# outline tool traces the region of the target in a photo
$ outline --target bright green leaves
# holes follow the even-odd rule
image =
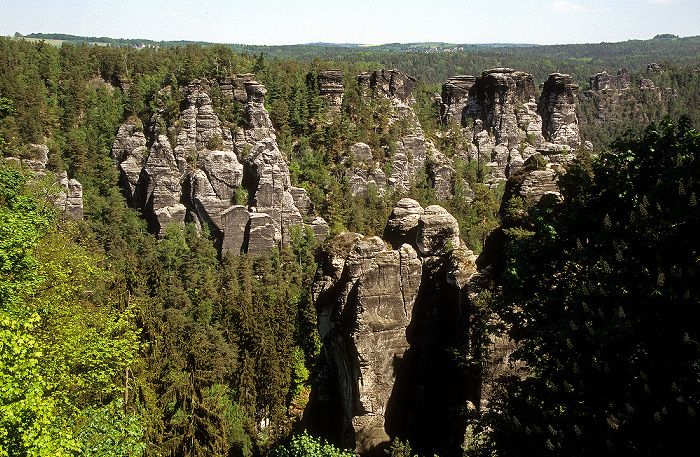
[[[5,314],[0,314],[0,457],[22,455],[33,456],[70,456],[78,444],[69,430],[55,414],[56,409],[55,400],[47,394],[48,383],[40,373],[40,364],[43,360],[38,341],[31,333],[40,321],[39,315],[34,314],[24,321],[12,318]]]
[[[70,224],[61,224],[44,213],[43,203],[33,194],[42,188],[32,183],[31,189],[17,170],[1,167],[0,172],[0,411],[0,455],[59,456],[73,454],[92,431],[84,429],[94,411],[116,407],[102,404],[124,393],[126,375],[134,368],[140,336],[134,325],[132,308],[121,304],[110,290],[110,276],[100,266],[102,259],[76,243],[76,229]],[[138,414],[130,414],[128,434],[141,436]],[[123,423],[113,417],[111,432],[119,434]],[[138,455],[138,446],[124,453],[110,455]]]
[[[354,457],[354,452],[347,450],[341,450],[334,446],[324,442],[319,439],[310,436],[305,432],[302,434],[294,437],[289,445],[285,447],[283,446],[277,449],[274,454],[275,457]]]

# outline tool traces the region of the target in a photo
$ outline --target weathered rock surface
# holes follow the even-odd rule
[[[414,242],[416,238],[419,222],[421,217],[425,211],[421,205],[415,200],[408,198],[403,198],[398,201],[393,209],[386,226],[383,238],[390,242],[395,249],[404,244]]]
[[[628,69],[620,69],[616,75],[610,75],[605,71],[595,74],[589,78],[589,85],[591,90],[600,91],[608,89],[612,89],[620,91],[625,90],[630,86],[630,75]]]
[[[264,213],[250,213],[247,252],[252,257],[256,257],[268,253],[272,248],[276,246],[279,240],[276,237],[276,233],[275,226],[271,217]]]
[[[341,109],[344,91],[344,87],[342,81],[342,71],[337,69],[322,71],[318,76],[318,85],[320,93],[325,99],[328,106],[330,116],[332,117],[339,114]]]
[[[355,162],[361,162],[369,164],[373,162],[373,157],[372,152],[370,146],[363,142],[359,142],[352,145],[349,150],[353,157]]]
[[[395,99],[401,102],[402,104],[407,105],[413,100],[413,90],[416,82],[415,78],[408,76],[397,70],[387,70],[378,70],[372,73],[369,79],[369,86],[374,92],[376,97],[377,95]]]
[[[470,99],[465,113],[466,121],[470,119],[480,119],[483,123],[483,128],[493,135],[496,144],[502,143],[510,147],[517,145],[523,135],[518,127],[517,106],[535,100],[536,94],[535,87],[532,76],[526,73],[507,68],[498,68],[483,72],[476,80],[470,91]]]
[[[439,205],[431,205],[426,208],[419,220],[416,242],[418,250],[425,255],[439,255],[450,249],[458,248],[460,246],[459,231],[459,226],[457,221],[449,212]]]
[[[65,171],[61,171],[56,175],[55,180],[52,186],[50,199],[62,215],[70,219],[74,219],[78,220],[83,219],[84,214],[82,184],[74,179],[69,179]],[[49,148],[43,144],[29,144],[25,146],[24,158],[14,157],[8,157],[1,160],[6,164],[21,169],[26,169],[37,179],[44,178],[47,172],[46,168],[48,161]]]
[[[401,199],[394,209],[385,232],[395,249],[378,237],[364,237],[358,234],[342,233],[325,244],[313,292],[323,346],[309,404],[304,419],[311,430],[344,447],[353,447],[362,455],[382,455],[393,437],[411,435],[414,451],[426,454],[447,449],[458,452],[462,443],[465,421],[451,405],[466,399],[468,392],[466,381],[452,360],[448,360],[446,348],[459,346],[466,325],[465,316],[468,284],[476,273],[475,258],[470,251],[459,247],[458,229],[451,225],[453,218],[438,207],[423,208],[412,199]],[[455,251],[424,256],[417,246],[442,246],[449,237],[456,245]]]
[[[448,79],[443,86],[440,108],[443,122],[453,122],[459,116],[462,136],[468,145],[466,149],[458,152],[458,156],[482,162],[493,170],[486,180],[493,183],[504,180],[520,168],[531,153],[525,154],[523,148],[538,147],[546,142],[562,144],[574,149],[580,142],[576,114],[577,87],[568,75],[552,75],[544,85],[538,102],[536,87],[531,75],[508,68],[497,68],[483,72],[479,77],[461,75]],[[441,170],[447,175],[447,170]]]
[[[280,243],[289,241],[290,226],[308,224],[317,239],[323,240],[328,232],[327,224],[315,216],[311,202],[304,189],[291,187],[288,163],[277,145],[275,132],[264,104],[266,88],[254,80],[253,75],[247,74],[228,78],[194,80],[187,86],[179,89],[183,95],[180,117],[168,131],[175,144],[160,130],[157,113],[148,129],[142,128],[139,120],[131,119],[120,127],[112,149],[112,159],[121,173],[125,191],[131,204],[143,210],[151,230],[162,235],[167,225],[187,221],[207,224],[222,253],[261,255]],[[238,128],[221,121],[214,110],[211,95],[212,87],[218,87],[223,97],[231,102],[243,102],[243,126]],[[150,151],[145,148],[150,134],[152,143]],[[241,201],[247,195],[248,201]]]
[[[56,184],[60,189],[54,203],[67,217],[78,220],[83,219],[83,196],[81,183],[74,179],[68,179],[66,172],[64,171],[57,175]]]
[[[144,198],[136,193],[139,182],[140,175],[143,168],[148,151],[146,145],[147,141],[143,131],[141,121],[133,117],[119,127],[111,152],[111,156],[120,173],[120,180],[125,191],[128,202],[137,206],[142,206],[144,202],[138,202],[139,198]]]
[[[542,92],[538,104],[538,110],[542,117],[543,133],[545,140],[555,143],[567,145],[575,148],[580,144],[580,140],[576,110],[578,91],[578,85],[573,83],[570,75],[553,73],[543,85]]]
[[[449,78],[442,86],[441,101],[440,107],[441,109],[441,116],[443,123],[447,124],[454,121],[461,122],[464,108],[465,108],[469,99],[470,90],[474,85],[476,81],[476,77],[469,75],[457,75]]]
[[[374,158],[377,157],[386,157],[386,151],[372,151],[369,145],[362,143],[355,143],[348,150],[348,156],[353,159],[347,173],[353,195],[366,196],[369,188],[374,185],[381,196],[390,189],[400,192],[408,191],[416,175],[425,165],[428,157],[437,152],[432,144],[426,141],[418,119],[411,106],[414,102],[413,91],[415,79],[396,70],[380,70],[359,75],[357,81],[366,103],[372,99],[389,101],[388,124],[401,123],[405,134],[396,141],[390,164]],[[444,187],[440,195],[451,196],[451,186]]]

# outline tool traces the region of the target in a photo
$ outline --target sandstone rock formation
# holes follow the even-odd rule
[[[579,145],[580,141],[576,111],[578,92],[578,85],[573,83],[570,75],[554,73],[544,82],[538,105],[538,110],[542,118],[543,134],[546,140],[556,144],[562,144],[574,147]]]
[[[65,170],[56,174],[51,190],[49,198],[62,215],[70,219],[82,220],[84,215],[82,184],[74,179],[69,179]],[[46,176],[49,150],[47,146],[43,144],[27,144],[24,149],[24,158],[10,157],[3,159],[5,163],[20,169],[26,169],[37,179],[41,179]]]
[[[364,237],[358,234],[342,233],[326,243],[313,292],[323,346],[310,401],[304,417],[310,429],[345,447],[353,447],[362,455],[382,455],[392,437],[410,435],[415,451],[431,454],[439,448],[456,450],[460,448],[464,431],[464,418],[451,406],[470,395],[467,381],[447,354],[447,347],[459,347],[465,334],[469,283],[476,274],[475,256],[460,244],[458,227],[453,217],[438,205],[423,209],[416,201],[405,198],[398,202],[387,225],[385,235],[392,245],[377,237]]]
[[[318,85],[320,93],[325,99],[329,109],[329,114],[331,117],[339,114],[343,100],[344,88],[342,81],[342,74],[341,70],[334,69],[321,72],[318,76]]]
[[[82,184],[74,179],[68,179],[66,172],[64,171],[56,175],[56,181],[55,186],[59,187],[54,205],[69,218],[79,220],[83,219],[83,201]]]
[[[464,140],[470,145],[462,153],[466,160],[476,160],[484,163],[493,170],[488,180],[493,183],[505,179],[520,168],[526,159],[533,155],[538,148],[551,149],[553,144],[561,144],[573,151],[580,143],[576,113],[576,103],[577,87],[568,75],[552,75],[543,86],[541,94],[538,98],[535,84],[531,75],[508,68],[497,68],[483,72],[479,77],[464,75],[452,77],[445,82],[440,100],[441,117],[444,123],[459,123]]]
[[[402,123],[404,134],[396,141],[390,164],[375,160],[375,157],[385,157],[385,151],[373,151],[366,143],[356,143],[348,149],[348,158],[353,158],[347,174],[351,189],[354,195],[366,196],[370,187],[374,185],[381,196],[390,189],[400,192],[408,191],[416,175],[424,167],[429,156],[437,153],[435,147],[425,139],[422,129],[412,106],[415,100],[412,92],[415,85],[415,79],[396,70],[380,70],[359,75],[357,81],[366,103],[381,101],[389,102],[388,124]],[[451,184],[440,192],[446,199],[452,196]],[[441,177],[446,175],[442,172]]]
[[[190,221],[207,225],[222,253],[261,255],[280,243],[289,241],[290,227],[308,225],[320,241],[328,234],[328,225],[317,217],[304,189],[291,187],[288,163],[277,145],[275,132],[264,104],[266,88],[254,80],[252,74],[214,80],[198,79],[179,89],[184,97],[179,118],[166,134],[160,131],[158,113],[145,130],[138,119],[132,118],[120,127],[112,149],[112,157],[121,177],[125,193],[133,206],[142,209],[152,231],[162,235],[169,224]],[[221,121],[214,110],[211,94],[213,86],[230,102],[244,102],[242,127]],[[152,144],[148,150],[149,137]]]
[[[463,111],[466,106],[469,99],[470,90],[474,85],[476,81],[476,77],[469,75],[459,75],[451,77],[443,84],[440,102],[441,113],[440,111],[441,118],[444,124],[448,124],[455,121],[459,123],[462,119]]]
[[[618,91],[625,90],[630,86],[630,75],[628,69],[620,69],[616,75],[610,75],[605,71],[595,74],[589,78],[589,85],[591,90],[598,91],[609,89],[613,89]]]
[[[408,76],[397,70],[384,70],[373,71],[369,79],[369,86],[373,91],[375,95],[382,96],[395,99],[401,102],[402,104],[407,105],[413,100],[413,90],[416,82],[415,78]]]

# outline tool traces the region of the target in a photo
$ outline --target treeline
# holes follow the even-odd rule
[[[31,34],[26,37],[66,40],[76,45],[81,43],[102,42],[117,46],[139,46],[143,45],[166,48],[173,47],[200,46],[205,48],[223,46],[238,54],[258,55],[263,54],[270,59],[292,60],[309,63],[316,59],[337,63],[351,62],[361,66],[363,62],[375,68],[398,68],[410,75],[423,78],[429,84],[440,84],[452,75],[465,74],[479,75],[485,69],[500,67],[510,67],[533,74],[535,81],[544,81],[549,74],[556,72],[571,74],[576,82],[585,88],[589,76],[603,70],[612,73],[623,67],[633,71],[642,71],[650,62],[671,62],[680,66],[697,66],[700,62],[700,37],[695,36],[679,38],[661,35],[649,40],[631,40],[623,42],[556,45],[482,45],[433,43],[437,46],[462,47],[463,51],[426,53],[430,43],[404,44],[389,44],[372,46],[309,44],[270,46],[235,44],[221,44],[182,41],[160,42],[145,40],[82,37],[60,34]]]

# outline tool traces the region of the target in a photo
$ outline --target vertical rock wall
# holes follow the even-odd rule
[[[394,210],[385,233],[386,240],[344,232],[326,243],[314,288],[314,297],[323,346],[305,420],[310,429],[345,447],[352,447],[364,455],[382,455],[393,437],[411,437],[415,451],[431,454],[439,449],[450,449],[456,453],[463,439],[464,422],[455,406],[469,394],[465,378],[447,349],[460,347],[465,330],[467,310],[466,286],[475,274],[475,256],[460,244],[458,223],[444,209],[436,205],[424,209],[412,199],[401,199]]]

